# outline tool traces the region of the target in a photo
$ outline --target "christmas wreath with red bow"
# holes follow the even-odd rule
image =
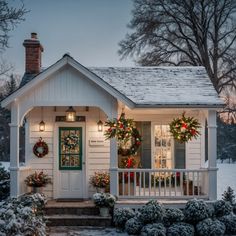
[[[37,141],[33,148],[33,153],[39,158],[41,158],[48,154],[49,150],[48,146],[46,142],[42,140],[42,137],[40,137],[38,141],[38,143]]]
[[[105,124],[108,128],[105,132],[104,134],[107,139],[116,138],[118,142],[118,154],[125,156],[135,155],[137,152],[141,144],[141,136],[139,132],[135,126],[133,119],[126,119],[125,117],[125,113],[122,113],[119,119],[108,120]]]
[[[200,124],[197,119],[196,119],[193,117],[185,117],[185,113],[183,113],[181,117],[174,119],[173,120],[169,125],[170,127],[170,131],[172,134],[175,140],[179,141],[181,143],[187,142],[193,138],[197,139],[196,138],[200,135],[199,129],[201,128]]]

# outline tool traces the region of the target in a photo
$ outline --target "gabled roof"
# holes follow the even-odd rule
[[[110,67],[94,68],[96,67],[87,68],[79,63],[66,53],[61,59],[51,66],[35,76],[24,75],[19,89],[2,101],[2,106],[4,107],[11,103],[14,99],[20,96],[30,89],[67,64],[72,66],[113,96],[124,103],[131,108],[136,107],[218,107],[222,107],[223,103],[217,94],[208,76],[204,67]]]

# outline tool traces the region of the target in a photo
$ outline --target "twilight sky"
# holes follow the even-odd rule
[[[67,52],[78,61],[85,66],[130,66],[134,65],[131,59],[121,60],[117,52],[119,48],[117,43],[123,39],[128,30],[127,25],[131,18],[132,0],[24,0],[25,7],[31,11],[25,17],[25,21],[20,24],[17,28],[10,33],[11,37],[9,42],[11,47],[4,52],[4,57],[9,62],[13,64],[15,68],[15,73],[20,74],[24,74],[24,48],[22,44],[25,38],[30,38],[30,32],[36,32],[40,41],[44,48],[42,63],[42,67],[48,67],[62,57],[63,54]],[[12,4],[17,6],[21,0],[14,0]]]

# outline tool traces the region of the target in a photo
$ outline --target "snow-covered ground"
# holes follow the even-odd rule
[[[7,171],[10,165],[10,163],[8,162],[2,162],[1,161],[3,168],[4,166]]]
[[[218,163],[217,166],[219,169],[217,175],[217,198],[220,199],[222,198],[222,194],[226,189],[229,186],[233,189],[236,194],[236,164],[230,164],[224,163],[222,164]]]

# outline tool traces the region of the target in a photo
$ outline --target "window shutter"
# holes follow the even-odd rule
[[[173,141],[175,142],[174,145],[174,152],[175,164],[175,168],[178,169],[185,169],[186,165],[186,153],[185,151],[186,147],[185,143],[180,143],[177,141]]]

